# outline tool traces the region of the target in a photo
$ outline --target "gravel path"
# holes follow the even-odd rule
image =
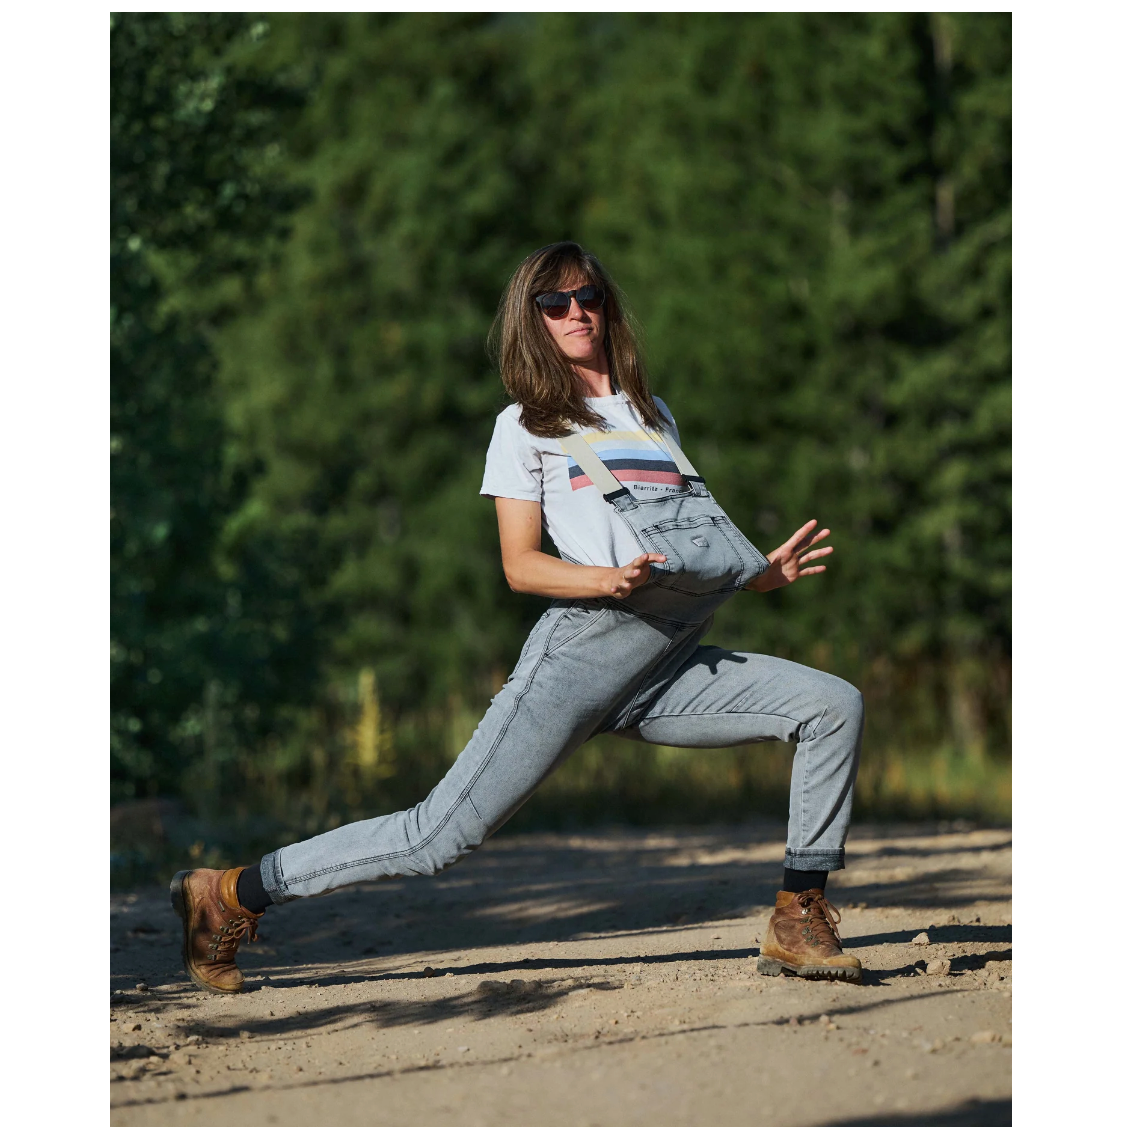
[[[862,987],[756,975],[757,948],[779,880],[784,828],[754,824],[706,829],[501,836],[445,875],[356,888],[269,911],[258,944],[240,950],[250,993],[226,998],[197,992],[180,971],[178,925],[163,891],[155,889],[111,897],[111,1123],[115,1125],[778,1125],[1007,1125],[1011,1123],[1011,961],[1010,832],[925,826],[856,829],[848,848],[849,869],[834,876],[828,895],[843,913],[842,935],[868,971]]]

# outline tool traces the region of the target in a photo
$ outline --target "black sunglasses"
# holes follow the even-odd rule
[[[603,307],[606,297],[604,289],[591,285],[587,285],[577,289],[565,292],[551,292],[537,296],[535,300],[544,314],[551,319],[556,320],[564,318],[570,310],[572,298],[575,296],[580,307],[589,311],[594,311]]]

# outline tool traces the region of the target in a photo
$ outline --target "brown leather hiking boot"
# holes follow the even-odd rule
[[[796,894],[783,891],[777,893],[775,910],[760,948],[756,971],[766,975],[777,975],[787,970],[801,977],[862,982],[862,965],[857,957],[842,954],[842,942],[836,927],[840,919],[839,912],[826,899],[819,889],[812,889]]]
[[[241,907],[238,901],[236,887],[242,867],[225,871],[206,869],[187,870],[176,873],[170,884],[171,903],[182,922],[182,956],[186,972],[196,986],[213,993],[238,993],[243,989],[244,976],[235,963],[235,954],[244,937],[253,942],[257,939],[257,925],[263,913],[255,914]]]

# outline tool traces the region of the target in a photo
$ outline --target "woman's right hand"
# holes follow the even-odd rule
[[[666,561],[666,555],[651,553],[647,553],[639,556],[623,567],[608,568],[609,584],[609,595],[621,599],[630,595],[634,589],[647,583],[651,574],[650,562],[662,563]]]
[[[551,598],[582,599],[609,596],[623,598],[650,579],[650,563],[666,562],[666,556],[659,554],[643,554],[624,566],[611,568],[576,564],[544,553],[540,550],[542,535],[541,506],[539,502],[498,497],[496,501],[504,574],[512,590]]]

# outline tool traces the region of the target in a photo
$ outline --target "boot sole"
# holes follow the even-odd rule
[[[183,870],[176,873],[170,883],[170,899],[172,908],[182,922],[182,963],[186,973],[194,985],[208,993],[227,995],[242,993],[242,988],[233,991],[220,989],[208,983],[196,974],[190,962],[189,933],[189,909],[187,909],[184,891],[184,880],[192,870]]]
[[[841,981],[856,983],[862,982],[862,968],[826,965],[812,965],[794,966],[777,959],[766,956],[759,956],[756,965],[757,972],[762,975],[776,976],[786,972],[802,978]]]

